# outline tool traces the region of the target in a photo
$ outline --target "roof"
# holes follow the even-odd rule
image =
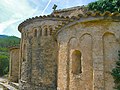
[[[56,31],[54,34],[60,33],[58,32],[63,28],[72,24],[74,24],[80,22],[96,21],[101,20],[117,21],[120,22],[120,13],[119,12],[115,12],[111,13],[112,12],[107,11],[103,13],[97,12],[92,12],[90,11],[84,14],[80,14],[76,16],[72,16],[69,21],[69,22],[63,25],[60,25],[56,26],[54,31]]]
[[[79,6],[68,8],[56,10],[52,13],[54,14],[55,13],[65,12],[77,10],[83,9],[87,9],[86,8],[83,4],[83,6]]]
[[[52,14],[45,16],[47,15],[42,16],[38,16],[31,18],[28,19],[23,22],[18,26],[18,29],[21,33],[22,28],[30,24],[30,23],[34,23],[35,22],[48,20],[59,21],[63,21],[61,20],[65,21],[68,21],[68,23],[82,18],[86,18],[93,17],[94,20],[95,18],[94,17],[98,18],[99,20],[99,18],[106,19],[112,19],[119,20],[120,22],[120,13],[119,12],[115,12],[111,13],[110,11],[105,11],[104,13],[98,12],[100,11],[95,12],[87,11],[86,13],[82,14],[81,13],[76,16],[68,17],[70,16],[62,16],[58,14],[59,15]],[[74,10],[72,11],[77,10],[78,10],[82,8],[86,8],[83,6],[78,6],[76,7],[66,9],[58,10],[57,10],[52,13],[59,12],[65,12],[70,10]]]
[[[57,15],[45,15],[43,16],[38,16],[27,19],[21,23],[18,27],[18,29],[21,33],[22,28],[27,25],[31,23],[33,23],[37,21],[51,20],[56,21],[54,20],[59,21],[63,21],[61,20],[66,21],[67,20],[68,22],[69,18],[70,17],[66,17]]]

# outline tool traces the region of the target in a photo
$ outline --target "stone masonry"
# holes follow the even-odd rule
[[[19,74],[18,76],[19,72],[19,47],[15,47],[17,46],[13,47],[10,47],[10,60],[9,73],[9,81],[14,82],[18,82],[18,78]]]
[[[75,6],[77,7],[68,8],[60,10],[56,10],[51,14],[53,15],[57,15],[67,17],[77,16],[79,14],[84,14],[89,10],[84,6]]]
[[[60,10],[56,11],[49,15],[45,16],[41,16],[29,19],[20,24],[18,28],[21,33],[20,57],[19,64],[20,70],[19,83],[20,85],[19,89],[22,90],[113,90],[114,84],[114,80],[111,74],[112,69],[115,67],[115,63],[118,59],[118,50],[120,50],[120,13],[111,13],[107,11],[103,13],[97,12],[85,12],[83,13],[76,11],[81,9],[75,8],[64,10]]]

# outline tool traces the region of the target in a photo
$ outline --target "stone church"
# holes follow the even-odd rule
[[[19,89],[22,90],[113,90],[114,84],[114,80],[111,74],[112,69],[115,67],[115,64],[118,59],[118,50],[120,50],[120,13],[115,12],[113,13],[107,11],[103,13],[97,12],[92,12],[88,11],[82,7],[76,7],[60,10],[55,10],[52,14],[45,16],[34,17],[26,20],[20,24],[18,28],[21,33],[20,53],[19,66]]]

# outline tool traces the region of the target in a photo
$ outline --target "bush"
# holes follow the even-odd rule
[[[9,63],[8,57],[4,55],[0,55],[0,76],[2,76],[8,73]]]
[[[20,41],[20,38],[13,36],[7,36],[0,38],[0,76],[2,76],[8,73],[9,69],[9,52],[7,51],[9,51],[8,47],[19,45]],[[0,34],[0,36],[1,36],[1,35]]]
[[[114,12],[120,12],[120,0],[99,0],[88,4],[88,9],[94,11],[98,11],[103,12],[107,11]]]
[[[111,73],[114,79],[115,87],[115,89],[120,90],[120,51],[118,51],[119,55],[118,53],[119,59],[116,63],[116,67],[112,70],[112,73]]]

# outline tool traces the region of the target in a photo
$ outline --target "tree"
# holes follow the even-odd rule
[[[115,12],[120,12],[120,0],[99,0],[88,4],[88,10],[94,11],[98,11],[102,12],[102,13],[106,11]]]
[[[0,55],[0,76],[2,76],[8,73],[9,63],[8,57],[4,55]]]
[[[119,60],[116,62],[116,66],[112,71],[111,75],[113,76],[115,85],[115,89],[120,90],[120,51],[118,51]]]
[[[9,67],[9,51],[8,47],[19,45],[20,41],[20,38],[13,36],[9,36],[1,37],[1,36],[0,34],[1,39],[0,37],[0,76],[2,76],[8,73]]]

